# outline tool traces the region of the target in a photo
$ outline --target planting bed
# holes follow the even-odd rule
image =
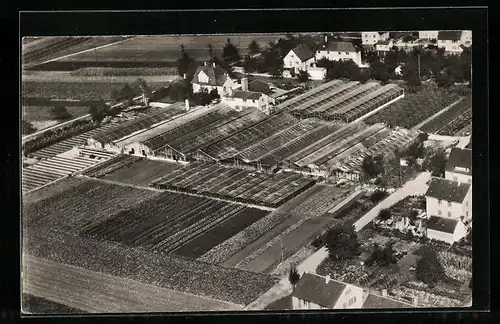
[[[253,204],[271,207],[276,207],[295,196],[304,190],[314,185],[315,181],[313,178],[308,178],[296,173],[283,173],[273,174],[255,173],[245,170],[229,168],[217,164],[197,163],[193,163],[174,171],[152,182],[151,186],[155,188],[172,190],[182,192],[201,194],[205,196],[230,200],[243,203]]]
[[[69,234],[46,231],[42,232],[38,231],[30,234],[23,244],[23,252],[35,257],[84,268],[93,271],[154,285],[165,288],[221,300],[241,305],[248,304],[276,284],[279,279],[272,276],[216,266],[183,258],[151,252],[141,249],[130,248],[109,242],[98,242]]]
[[[423,90],[417,93],[407,93],[404,98],[390,105],[379,112],[365,119],[365,122],[369,124],[380,123],[385,123],[391,126],[398,126],[406,128],[411,128],[453,103],[460,99],[459,95],[445,90]]]
[[[452,136],[472,122],[472,99],[470,95],[456,104],[446,111],[422,126],[419,130],[429,133]]]
[[[49,315],[58,314],[78,314],[87,313],[85,311],[69,307],[65,305],[61,304],[42,298],[28,294],[22,293],[22,312],[30,314],[45,314]]]

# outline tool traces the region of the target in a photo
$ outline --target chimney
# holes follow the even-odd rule
[[[183,79],[186,79],[186,73],[183,74]]]
[[[190,107],[189,103],[189,99],[185,99],[185,105],[186,111],[189,111]]]
[[[204,62],[204,66],[207,66],[207,62]]]
[[[327,285],[331,279],[330,275],[326,275],[325,279],[327,280],[325,280],[326,282]]]
[[[415,296],[413,298],[413,305],[416,307],[418,307],[418,298],[419,297]]]
[[[244,91],[248,91],[248,78],[242,78],[241,80],[242,90]]]
[[[215,62],[212,62],[212,65],[214,69],[215,67]]]
[[[382,292],[382,296],[387,298],[387,289],[383,289]]]
[[[324,42],[327,43],[328,36],[326,34],[324,37]]]

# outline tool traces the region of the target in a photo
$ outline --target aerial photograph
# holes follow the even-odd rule
[[[423,30],[419,31],[311,32],[248,34],[81,36],[21,37],[22,207],[21,305],[24,315],[111,313],[336,310],[472,307],[472,62],[471,57],[472,31],[463,30]]]

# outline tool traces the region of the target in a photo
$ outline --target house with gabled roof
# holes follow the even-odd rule
[[[350,60],[359,66],[362,65],[361,56],[361,52],[357,50],[351,42],[341,41],[328,41],[326,38],[326,42],[319,46],[316,52],[315,56],[317,61],[325,58],[332,61],[339,61]]]
[[[241,86],[235,80],[231,79],[228,74],[227,71],[213,63],[210,65],[205,62],[204,66],[198,67],[195,72],[193,78],[191,82],[193,88],[193,92],[201,92],[204,88],[209,92],[216,88],[218,93],[221,97],[227,93],[228,93],[229,89],[236,89]]]
[[[446,54],[458,54],[462,53],[463,49],[463,45],[461,41],[462,39],[462,31],[439,31],[438,36],[437,44],[438,48],[443,48]]]
[[[381,41],[388,40],[390,35],[389,32],[362,32],[361,35],[362,45],[374,45],[378,42]]]
[[[290,69],[297,73],[302,70],[303,71],[307,70],[309,67],[313,67],[315,62],[315,57],[314,53],[307,45],[303,44],[299,44],[298,46],[290,50],[287,54],[283,59],[283,67],[286,69]]]
[[[419,39],[437,40],[439,32],[440,31],[434,30],[421,30],[423,31],[419,31]]]
[[[425,225],[426,229],[426,234],[427,238],[440,241],[446,242],[452,244],[458,241],[467,235],[467,229],[463,222],[460,220],[445,218],[446,217],[431,216],[427,221]]]
[[[293,309],[358,309],[362,307],[363,303],[363,292],[362,288],[338,281],[332,279],[328,276],[323,276],[316,274],[306,272],[304,273],[292,292],[292,303]]]
[[[468,148],[461,149],[455,147],[451,149],[445,169],[445,179],[459,182],[464,183],[472,184],[472,150]]]
[[[226,105],[238,111],[248,108],[255,108],[267,114],[271,113],[271,105],[274,105],[275,101],[270,95],[268,89],[262,84],[255,85],[253,90],[249,89],[248,78],[241,78],[241,88],[235,90],[231,89],[221,98],[221,102]],[[254,91],[256,87],[257,88],[262,91]]]
[[[437,177],[433,177],[429,183],[429,187],[425,195],[426,197],[426,211],[428,216],[435,216],[444,217],[450,219],[461,220],[465,221],[471,219],[472,215],[472,194],[471,185],[467,183],[462,183],[455,181]]]

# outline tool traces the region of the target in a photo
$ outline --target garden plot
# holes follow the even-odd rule
[[[472,122],[472,100],[471,96],[468,96],[444,112],[423,125],[420,129],[425,132],[440,135],[444,135],[453,136],[462,129]]]

